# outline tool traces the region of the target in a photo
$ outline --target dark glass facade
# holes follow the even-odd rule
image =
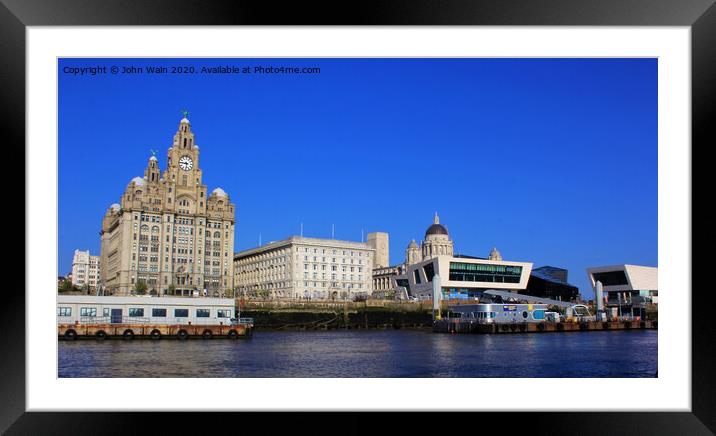
[[[414,272],[414,279],[416,284],[420,284],[421,282],[420,278],[419,269],[416,269],[412,272]]]
[[[628,281],[625,274],[624,270],[620,270],[616,271],[611,271],[607,272],[595,273],[593,275],[595,282],[600,281],[603,286],[628,285]]]
[[[454,281],[459,281],[503,283],[519,283],[522,272],[522,266],[482,264],[455,262],[450,262],[450,267],[449,280]]]
[[[434,270],[434,266],[433,263],[428,263],[423,267],[425,274],[427,282],[431,282],[432,281],[435,274]]]
[[[577,300],[579,291],[577,287],[567,283],[563,283],[556,281],[548,280],[542,277],[531,275],[528,282],[527,289],[522,293],[533,296],[568,302]]]
[[[396,285],[399,287],[404,287],[406,288],[408,292],[410,292],[410,288],[409,281],[406,279],[396,279]]]

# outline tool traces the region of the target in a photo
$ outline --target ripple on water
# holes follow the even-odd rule
[[[375,330],[371,331],[273,332],[259,331],[249,340],[190,340],[186,341],[108,340],[101,342],[82,340],[71,342],[60,341],[58,345],[58,377],[385,377],[653,377],[657,369],[657,334],[656,330],[557,334],[476,335],[444,335],[421,331],[398,330],[392,331]]]

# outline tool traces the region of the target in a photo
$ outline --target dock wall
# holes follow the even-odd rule
[[[300,304],[279,302],[247,305],[241,310],[241,316],[254,318],[254,324],[257,329],[278,330],[314,330],[347,329],[430,329],[433,325],[431,312],[419,304],[406,304],[368,305],[364,303],[306,303]]]
[[[657,322],[644,320],[640,321],[612,321],[604,322],[598,321],[580,322],[568,322],[552,323],[548,322],[538,323],[525,323],[481,324],[474,322],[466,321],[462,321],[455,319],[444,319],[436,321],[433,327],[433,331],[437,333],[472,333],[476,334],[529,333],[570,332],[599,331],[618,330],[657,329]]]

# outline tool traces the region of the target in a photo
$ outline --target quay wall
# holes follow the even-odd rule
[[[598,321],[580,322],[565,322],[555,323],[551,322],[533,323],[524,323],[482,324],[466,321],[461,322],[455,319],[443,319],[436,322],[433,326],[433,331],[437,333],[458,333],[491,334],[528,333],[573,332],[621,330],[658,329],[657,321],[644,320],[638,321],[610,321],[604,322]]]
[[[273,330],[314,330],[347,329],[432,329],[432,313],[428,306],[417,303],[404,303],[372,304],[364,302],[343,302],[339,303],[327,302],[310,303],[306,302],[253,302],[242,305],[241,316],[253,318],[255,328]]]

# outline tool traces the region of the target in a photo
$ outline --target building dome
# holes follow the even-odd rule
[[[119,211],[121,207],[119,204],[115,203],[111,205],[109,209],[110,209],[115,212]]]
[[[152,161],[157,161],[158,159],[157,160],[156,156],[151,156],[149,160]]]
[[[212,195],[216,194],[218,196],[224,197],[228,197],[228,194],[221,188],[217,188],[212,191]]]
[[[436,211],[434,219],[434,223],[426,230],[425,234],[426,238],[429,235],[448,235],[448,231],[444,226],[439,223],[439,217]]]
[[[418,246],[415,240],[414,239],[409,243],[408,248],[418,248]]]
[[[190,124],[189,120],[186,117],[182,118],[182,119],[180,123],[183,124]]]
[[[501,253],[494,247],[493,247],[489,254],[488,259],[491,260],[501,261],[502,259]]]
[[[135,177],[129,182],[132,183],[132,181],[135,185],[140,186],[144,186],[146,185],[146,181],[141,177]]]

